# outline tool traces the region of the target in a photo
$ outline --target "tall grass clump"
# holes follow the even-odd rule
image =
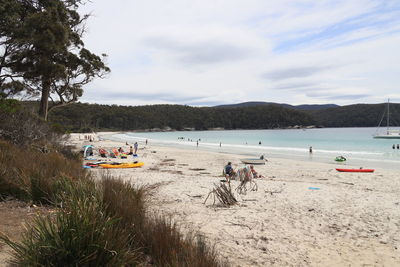
[[[154,215],[146,223],[143,237],[146,244],[145,249],[145,253],[151,255],[152,259],[156,266],[194,266],[198,267],[221,266],[227,266],[227,264],[220,261],[214,248],[209,246],[205,241],[202,235],[190,233],[185,236],[182,234],[176,224],[169,218],[162,216]]]
[[[48,204],[52,204],[61,189],[60,184],[60,180],[64,179],[68,179],[72,181],[77,181],[83,179],[87,179],[88,174],[84,170],[80,161],[66,159],[62,154],[55,152],[45,153],[32,149],[19,147],[4,141],[0,141],[0,197],[4,198],[9,196],[24,200],[30,200],[37,203]]]
[[[117,226],[119,218],[108,216],[102,211],[102,203],[99,191],[95,190],[94,183],[90,181],[74,183],[66,181],[65,190],[62,196],[63,206],[54,216],[38,217],[30,224],[29,230],[23,234],[23,241],[19,243],[14,242],[3,236],[2,240],[12,247],[14,258],[11,263],[21,266],[124,266],[138,264],[138,253],[129,247],[131,240],[128,230]]]

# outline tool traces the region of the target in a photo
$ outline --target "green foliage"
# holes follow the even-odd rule
[[[124,228],[118,227],[118,219],[105,215],[102,211],[102,203],[99,195],[92,183],[79,182],[75,184],[65,187],[65,192],[62,198],[64,200],[63,207],[54,216],[38,217],[34,220],[28,231],[24,233],[23,239],[22,243],[16,243],[6,238],[3,239],[14,249],[14,263],[20,266],[117,266],[136,265],[139,254],[126,245],[130,243],[130,237],[127,233],[128,229]]]
[[[0,97],[0,118],[12,113],[14,113],[20,110],[20,102],[14,99],[4,99]]]
[[[75,132],[99,129],[128,130],[150,129],[157,128],[161,129],[167,127],[178,130],[183,130],[187,128],[201,130],[221,127],[227,129],[258,129],[281,128],[297,125],[312,125],[316,123],[311,116],[305,112],[285,108],[275,105],[269,105],[238,108],[219,108],[203,107],[199,108],[181,105],[158,105],[138,106],[128,107],[126,106],[87,104],[78,103],[57,109],[50,113],[49,120],[54,123],[58,123]]]

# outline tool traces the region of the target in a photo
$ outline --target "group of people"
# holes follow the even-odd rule
[[[264,176],[260,174],[257,173],[253,165],[248,165],[242,168],[239,168],[236,172],[234,169],[231,162],[228,162],[226,166],[224,168],[224,174],[227,181],[229,181],[236,178],[237,175],[241,176],[245,176],[244,177],[245,180],[246,176],[252,175],[251,176],[254,178],[264,178]],[[243,177],[241,178],[239,176],[239,180],[240,179],[242,179]]]
[[[398,143],[396,147],[395,144],[393,144],[392,149],[396,149],[394,148],[400,149],[400,145]]]
[[[130,146],[128,155],[138,154],[137,153],[138,148],[138,144],[136,141],[133,146],[134,147]],[[119,153],[123,153],[124,151],[121,146],[118,150]],[[127,143],[126,141],[126,145],[130,145]]]

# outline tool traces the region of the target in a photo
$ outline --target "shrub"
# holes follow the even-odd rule
[[[10,196],[25,200],[32,200],[37,203],[48,204],[54,202],[57,195],[62,188],[60,186],[60,181],[64,179],[75,181],[88,178],[88,175],[82,167],[81,162],[67,159],[59,153],[54,152],[48,153],[44,153],[30,149],[22,149],[6,142],[0,140],[0,196],[5,197]]]
[[[122,266],[137,264],[138,254],[127,246],[130,242],[130,237],[126,230],[118,226],[118,218],[107,216],[102,210],[102,203],[100,199],[99,192],[95,190],[93,181],[73,183],[66,182],[62,196],[64,206],[53,216],[37,217],[30,226],[29,230],[25,232],[21,243],[16,243],[3,236],[1,239],[13,248],[14,259],[12,263],[22,266]]]

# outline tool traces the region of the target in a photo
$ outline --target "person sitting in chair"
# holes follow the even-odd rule
[[[227,181],[231,181],[230,180],[235,174],[235,172],[232,166],[232,164],[233,163],[229,162],[228,163],[224,168],[225,177]]]
[[[264,176],[260,174],[258,174],[255,170],[253,165],[250,165],[251,174],[252,173],[254,178],[264,178]]]

